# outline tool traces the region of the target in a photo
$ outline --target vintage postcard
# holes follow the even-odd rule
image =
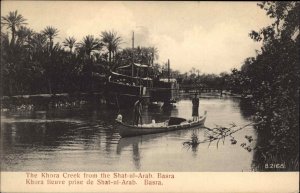
[[[299,32],[300,2],[230,2],[92,1],[1,1],[1,192],[299,192]]]

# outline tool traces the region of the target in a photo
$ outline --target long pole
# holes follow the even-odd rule
[[[168,58],[168,82],[170,82],[170,62]]]
[[[133,30],[132,39],[132,74],[131,74],[133,78],[134,74],[134,32]]]

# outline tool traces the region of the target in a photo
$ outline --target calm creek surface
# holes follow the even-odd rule
[[[97,107],[91,105],[83,108],[59,109],[44,111],[22,112],[4,112],[1,116],[1,166],[3,171],[181,171],[192,172],[205,171],[209,172],[218,171],[250,171],[253,157],[253,151],[249,152],[242,148],[239,144],[246,142],[245,135],[252,135],[254,140],[250,145],[255,147],[256,134],[252,127],[248,127],[232,135],[239,142],[231,146],[230,137],[226,139],[224,145],[221,141],[217,147],[217,142],[201,144],[196,148],[184,148],[183,142],[190,140],[192,133],[196,132],[201,141],[205,136],[205,129],[189,130],[183,130],[165,133],[141,136],[121,139],[113,124],[118,111],[114,108],[104,105]],[[228,128],[232,122],[239,126],[243,126],[249,123],[247,108],[241,108],[239,98],[200,98],[200,115],[207,109],[208,115],[204,126],[212,128],[219,124]],[[153,118],[157,122],[166,120],[170,116],[175,116],[187,118],[191,118],[192,104],[190,99],[182,99],[172,107],[165,109],[158,105],[143,108],[143,119],[145,123],[150,123]],[[132,110],[121,109],[121,113],[125,122],[131,122]]]

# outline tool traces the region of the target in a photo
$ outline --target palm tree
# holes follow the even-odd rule
[[[151,58],[151,63],[153,67],[154,61],[154,60],[159,58],[158,51],[159,50],[155,47],[150,47],[149,50],[150,48]]]
[[[102,45],[99,39],[93,37],[95,36],[92,35],[88,35],[83,38],[83,42],[82,40],[78,45],[79,45],[80,52],[81,50],[89,59],[91,56],[91,55],[94,51],[101,50],[102,46]]]
[[[73,47],[76,45],[76,39],[73,37],[69,37],[67,38],[63,41],[63,45],[66,47],[69,47],[70,51],[71,54],[72,52]]]
[[[42,32],[42,36],[43,35],[49,40],[50,44],[50,46],[47,46],[48,52],[48,58],[46,62],[45,63],[45,71],[46,77],[48,84],[48,90],[49,94],[52,94],[52,78],[51,74],[53,67],[54,65],[55,67],[55,55],[54,50],[55,52],[55,46],[53,50],[53,40],[58,34],[58,30],[55,28],[51,26],[47,26]]]
[[[41,78],[40,80],[45,80],[47,85],[48,92],[52,95],[52,86],[50,81],[49,72],[49,64],[50,60],[49,53],[49,49],[46,35],[45,35],[41,33],[34,33],[28,42],[28,49],[29,57],[33,71],[35,72],[37,76]]]
[[[21,26],[17,32],[16,31],[17,38],[16,43],[19,45],[24,45],[26,42],[27,46],[28,44],[34,33],[35,32],[31,29],[24,26]]]
[[[110,61],[111,63],[112,55],[114,56],[116,51],[118,50],[120,43],[121,45],[122,40],[120,36],[118,36],[117,32],[113,31],[103,31],[105,32],[101,32],[102,41],[104,42],[107,49],[109,53],[109,63]]]
[[[15,37],[17,29],[22,25],[28,24],[24,22],[27,20],[22,16],[23,15],[18,14],[17,10],[13,12],[8,12],[10,13],[6,16],[2,16],[1,20],[2,18],[1,24],[7,26],[7,29],[11,29],[12,35],[11,42],[12,46],[15,42]]]
[[[47,26],[42,32],[42,34],[43,34],[49,39],[50,43],[50,50],[52,49],[53,45],[53,41],[54,37],[55,37],[57,36],[59,31],[55,28],[51,26]]]
[[[200,74],[200,70],[198,69],[196,69],[197,77],[199,78],[200,75],[198,74]]]
[[[95,39],[93,35],[87,35],[89,36],[85,36],[81,42],[79,44],[79,50],[80,54],[83,54],[83,63],[86,63],[85,70],[87,74],[87,80],[85,81],[89,82],[89,92],[92,92],[93,90],[93,83],[92,76],[93,72],[92,68],[92,53],[94,53],[96,51],[100,51],[102,47],[102,44],[100,40],[96,38]],[[87,61],[86,59],[87,57]]]
[[[47,41],[47,37],[45,35],[38,33],[34,33],[32,37],[29,42],[30,48],[33,54],[44,51],[45,49],[46,51]]]

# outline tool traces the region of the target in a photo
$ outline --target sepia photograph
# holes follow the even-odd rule
[[[163,185],[161,181],[151,181],[152,178],[174,178],[173,172],[299,172],[299,37],[300,3],[296,1],[278,2],[251,2],[111,1],[1,1],[1,172],[41,172],[41,178],[55,179],[55,172],[136,172],[136,178],[150,178],[143,183],[149,185]],[[127,173],[113,173],[115,178],[127,178]],[[149,174],[142,172],[155,172],[155,177]],[[62,178],[70,173],[58,174]],[[26,173],[28,179],[35,175]],[[105,178],[106,173],[101,173],[101,177]]]

